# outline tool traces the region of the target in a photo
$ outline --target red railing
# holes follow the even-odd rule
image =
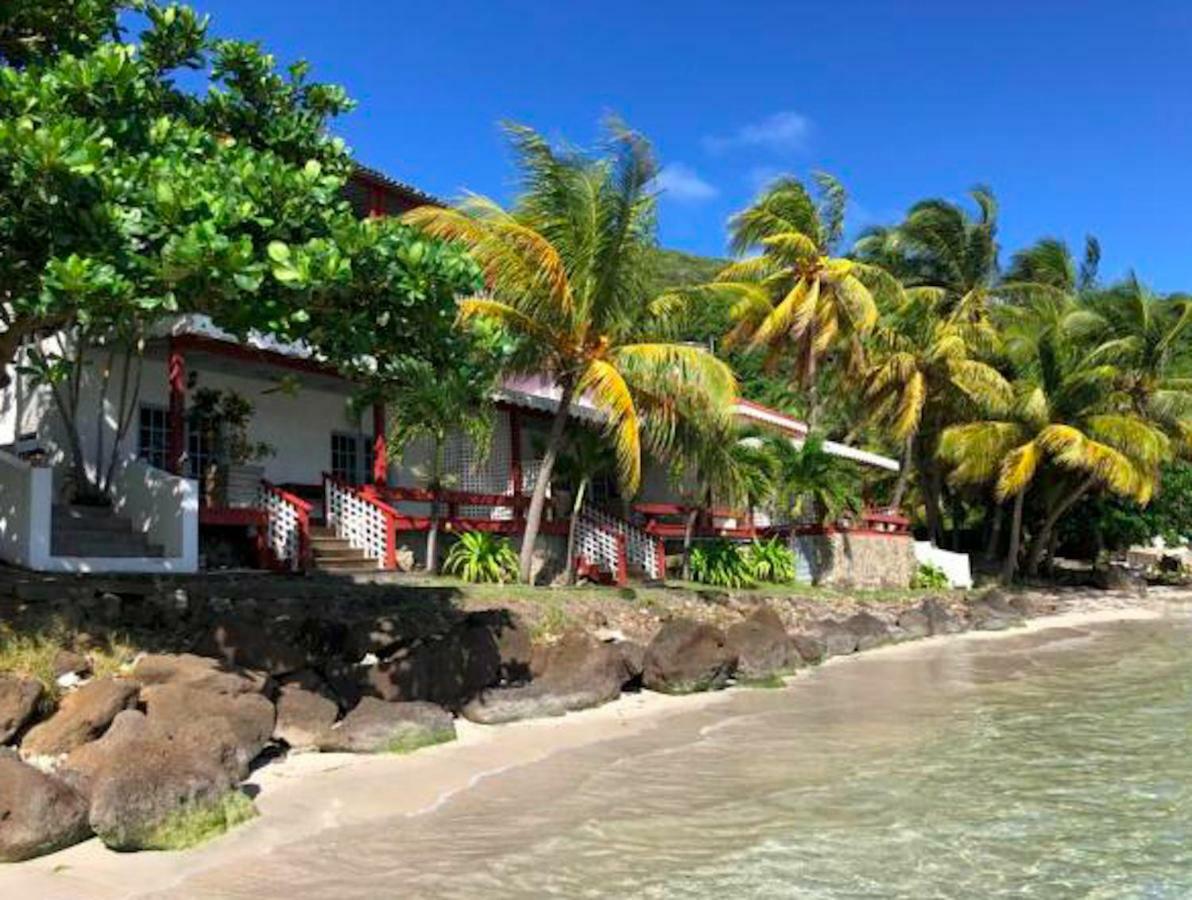
[[[329,473],[323,473],[325,508],[328,524],[334,527],[337,534],[352,546],[365,551],[365,555],[377,560],[383,569],[396,569],[397,533],[403,518],[392,507],[376,496],[376,492],[355,486]]]
[[[293,494],[263,479],[261,485],[262,505],[268,516],[267,539],[270,551],[281,562],[288,561],[294,568],[305,569],[311,561],[310,516],[312,504]]]

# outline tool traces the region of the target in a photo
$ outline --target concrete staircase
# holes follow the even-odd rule
[[[312,563],[312,567],[315,573],[342,575],[354,575],[375,574],[378,570],[376,561],[365,556],[363,550],[351,547],[347,540],[338,536],[334,528],[324,525],[316,525],[312,524],[310,528]]]
[[[58,557],[101,558],[159,558],[163,556],[163,547],[149,543],[146,534],[134,530],[129,519],[115,515],[109,508],[69,505],[55,505],[52,510],[51,553]]]

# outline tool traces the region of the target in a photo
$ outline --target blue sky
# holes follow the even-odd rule
[[[761,183],[778,172],[831,171],[848,186],[852,228],[895,219],[915,200],[928,196],[960,197],[976,182],[993,186],[1001,205],[1003,255],[1042,235],[1058,235],[1078,248],[1087,232],[1099,236],[1104,249],[1103,274],[1116,277],[1131,268],[1160,291],[1192,288],[1192,4],[1184,2],[904,2],[713,2],[661,0],[574,2],[315,0],[192,0],[224,35],[259,38],[283,60],[308,58],[317,78],[343,83],[361,105],[337,125],[362,161],[446,198],[465,188],[508,199],[513,175],[497,122],[512,118],[584,146],[595,141],[602,115],[613,110],[651,138],[666,167],[659,228],[664,245],[711,255],[724,252],[726,216],[749,201]]]

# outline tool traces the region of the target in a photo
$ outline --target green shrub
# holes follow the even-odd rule
[[[518,574],[518,557],[507,538],[495,535],[488,532],[472,531],[461,533],[444,562],[443,569],[447,574],[454,574],[471,583],[502,583],[515,581]]]
[[[949,577],[941,568],[931,563],[922,563],[918,567],[911,580],[910,587],[914,589],[948,589],[951,585]]]
[[[755,541],[749,545],[745,553],[752,577],[759,581],[778,584],[787,584],[796,580],[796,563],[794,553],[776,537],[766,541]]]
[[[750,562],[737,544],[723,540],[714,540],[692,547],[690,560],[692,577],[696,581],[717,587],[730,588],[741,588],[754,586],[754,582]]]

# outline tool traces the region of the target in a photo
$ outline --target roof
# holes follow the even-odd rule
[[[373,185],[381,187],[401,195],[415,206],[423,205],[448,206],[446,202],[410,184],[396,179],[375,168],[356,163],[354,177]]]

